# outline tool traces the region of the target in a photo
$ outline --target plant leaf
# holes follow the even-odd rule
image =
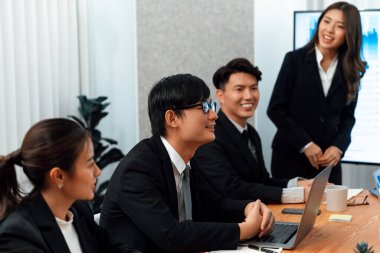
[[[102,182],[98,187],[96,191],[96,194],[99,195],[103,194],[104,192],[107,188],[109,184],[110,180],[105,180],[107,181]]]
[[[96,112],[98,113],[92,112],[90,115],[88,123],[88,127],[92,129],[93,129],[99,124],[100,120],[108,115],[108,112]]]
[[[103,140],[107,142],[112,145],[114,145],[118,143],[116,140],[109,138],[100,138]]]
[[[99,161],[97,161],[97,165],[101,168],[105,168],[108,165],[112,163],[116,162],[120,160],[124,157],[124,155],[120,150],[116,148],[113,148],[111,149],[100,157]]]
[[[96,195],[95,193],[95,196],[93,200],[91,201],[92,205],[93,212],[94,214],[102,212],[101,211],[101,209],[104,198],[104,195]]]
[[[98,145],[96,144],[100,143],[101,137],[102,139],[101,134],[101,132],[99,130],[93,129],[94,130],[90,131],[91,133],[91,137],[93,140],[94,145]]]
[[[102,155],[102,153],[110,146],[108,145],[103,145],[103,144],[99,142],[96,146],[94,144],[94,159],[95,161],[102,170],[105,167],[101,167],[99,164],[99,160],[101,159]]]
[[[89,99],[84,95],[79,95],[78,97],[80,104],[78,109],[83,120],[71,115],[69,117],[73,118],[79,124],[85,128],[91,133],[91,137],[94,147],[94,159],[100,168],[101,169],[105,168],[108,164],[118,161],[124,157],[124,155],[118,148],[113,148],[107,151],[110,145],[114,145],[118,143],[116,140],[109,138],[103,138],[102,133],[98,130],[96,128],[101,120],[108,115],[108,112],[104,112],[104,109],[110,105],[110,103],[103,103],[108,98],[105,96],[101,96],[94,98]],[[91,202],[94,213],[99,213],[101,209],[102,204],[104,197],[104,192],[108,185],[109,179],[100,185],[95,192],[94,198]],[[105,146],[104,142],[110,144]]]
[[[71,118],[84,128],[86,128],[85,123],[77,117],[73,115],[68,115],[69,118]]]
[[[92,203],[92,207],[94,214],[99,213],[100,213],[102,205],[104,198],[106,188],[107,189],[109,182],[109,180],[106,180],[100,184],[98,188],[95,192],[95,196],[93,200],[91,201]]]
[[[82,117],[84,118],[85,122],[88,122],[89,117],[90,113],[92,110],[92,103],[88,100],[86,96],[82,95],[81,94],[78,98],[80,102],[80,104],[79,111]]]
[[[107,97],[105,96],[100,96],[98,97],[90,100],[96,103],[101,103],[106,100],[107,100]]]

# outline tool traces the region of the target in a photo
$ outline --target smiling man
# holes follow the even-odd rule
[[[213,83],[217,90],[216,94],[221,105],[215,130],[215,141],[202,146],[196,153],[194,158],[202,168],[202,172],[206,175],[214,189],[225,196],[237,199],[259,199],[267,203],[295,203],[304,202],[310,189],[311,180],[285,179],[270,178],[264,163],[260,138],[257,132],[247,121],[254,113],[258,105],[260,96],[258,83],[261,79],[262,74],[258,68],[253,66],[247,59],[237,58],[217,70],[213,77]]]
[[[100,223],[109,231],[112,242],[122,253],[132,245],[143,252],[196,252],[220,249],[236,249],[240,240],[247,239],[256,235],[261,236],[271,232],[274,222],[274,218],[270,210],[259,201],[228,199],[213,191],[192,157],[198,147],[213,140],[215,122],[217,118],[215,103],[209,99],[210,92],[206,84],[200,78],[187,74],[181,74],[164,78],[153,86],[148,99],[148,106],[153,136],[138,143],[119,164],[114,173],[109,184],[103,205]]]

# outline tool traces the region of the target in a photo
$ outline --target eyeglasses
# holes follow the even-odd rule
[[[347,206],[352,206],[367,205],[369,204],[367,200],[368,199],[368,195],[364,195],[366,196],[356,196],[352,198],[347,202]]]
[[[215,112],[216,112],[216,102],[215,102],[212,100],[209,101],[211,102],[205,101],[201,102],[203,103],[198,103],[187,105],[180,107],[174,108],[174,110],[180,110],[193,108],[199,106],[202,108],[203,112],[207,114],[208,113],[210,109]]]

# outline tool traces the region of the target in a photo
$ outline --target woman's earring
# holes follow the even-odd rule
[[[62,183],[59,183],[58,186],[59,189],[62,189],[63,185]]]

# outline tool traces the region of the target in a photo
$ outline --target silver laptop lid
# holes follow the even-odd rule
[[[322,199],[326,185],[332,169],[332,165],[330,165],[327,167],[315,177],[311,187],[310,192],[301,220],[297,234],[294,247],[311,231],[315,222]]]

